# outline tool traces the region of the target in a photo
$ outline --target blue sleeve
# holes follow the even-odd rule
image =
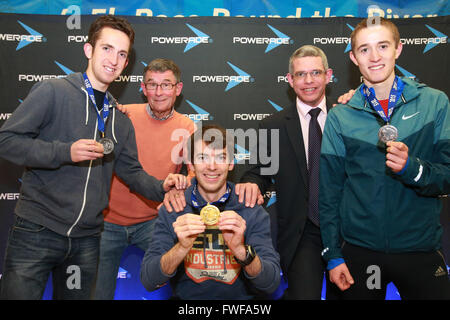
[[[327,270],[331,270],[340,265],[346,262],[344,260],[343,258],[336,258],[334,259],[329,260],[327,267]]]
[[[408,166],[410,161],[409,158],[409,156],[405,165],[402,170],[397,173],[397,175],[400,175],[404,174],[404,173],[406,170]]]

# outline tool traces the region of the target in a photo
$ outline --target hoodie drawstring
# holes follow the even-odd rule
[[[118,143],[115,135],[115,116],[116,108],[113,108],[112,125],[112,135],[114,140],[116,144]]]
[[[86,114],[85,125],[89,124],[88,123],[89,111],[89,97],[88,92],[84,89],[86,88],[81,87],[81,89],[85,94],[86,98],[85,105]]]

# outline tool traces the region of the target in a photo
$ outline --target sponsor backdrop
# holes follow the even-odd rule
[[[216,122],[229,129],[241,129],[250,135],[251,129],[257,126],[258,121],[291,105],[295,97],[287,82],[288,59],[294,50],[305,44],[315,44],[325,51],[334,74],[327,90],[328,97],[333,101],[341,94],[361,83],[359,73],[348,57],[350,34],[360,19],[349,17],[288,19],[284,18],[191,17],[185,18],[137,17],[130,11],[126,11],[136,31],[136,39],[129,65],[122,76],[109,89],[122,104],[144,102],[139,86],[144,66],[157,57],[171,58],[182,67],[183,94],[177,101],[177,110],[195,121]],[[63,77],[73,72],[85,70],[87,64],[81,47],[87,38],[88,27],[95,17],[88,15],[36,15],[1,13],[0,18],[0,77],[2,81],[0,92],[0,127],[27,95],[33,84],[44,79]],[[450,30],[450,16],[414,19],[394,19],[400,30],[404,50],[395,67],[398,74],[424,82],[449,94],[450,88],[448,81],[450,52],[447,41]],[[3,261],[8,229],[11,224],[14,207],[19,194],[23,169],[0,159],[0,261]],[[139,282],[139,264],[143,253],[133,247],[125,254],[118,277],[117,299],[166,299],[171,292],[168,286],[152,293],[146,292]],[[235,160],[237,165],[231,180],[237,181],[245,168],[246,160],[250,158],[248,138],[235,144]],[[449,210],[446,202],[443,212],[445,255],[449,257]],[[276,192],[269,192],[266,196],[266,206],[273,218],[275,213]],[[399,299],[395,288],[391,287],[387,299]],[[283,284],[274,296],[279,298],[283,289]],[[273,223],[274,238],[277,231]],[[50,297],[50,287],[45,296]],[[127,1],[130,6],[137,2]]]

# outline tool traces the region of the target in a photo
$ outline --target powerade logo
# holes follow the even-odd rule
[[[0,200],[10,200],[8,201],[14,200],[18,200],[19,198],[19,193],[0,193]]]
[[[47,40],[46,39],[42,34],[21,22],[21,21],[17,20],[17,22],[30,34],[24,35],[26,34],[0,34],[0,40],[3,41],[19,42],[17,48],[16,46],[16,51],[17,51],[34,42],[44,42]]]
[[[252,121],[259,121],[273,114],[271,113],[235,113],[233,116],[233,120]],[[277,112],[283,110],[283,107],[279,106],[269,99],[267,101],[270,103]]]
[[[233,116],[233,120],[238,120],[249,121],[247,120],[254,121],[258,121],[262,120],[267,117],[271,115],[270,113],[235,113]]]
[[[203,44],[212,43],[213,41],[210,36],[206,34],[198,29],[186,23],[186,26],[192,30],[195,33],[196,37],[188,36],[176,37],[152,36],[150,42],[153,44],[186,44],[184,52],[186,52],[198,45]]]
[[[278,105],[269,99],[267,101],[270,103],[277,112],[282,111],[284,108]]]
[[[54,61],[57,66],[66,74],[62,75],[57,75],[53,74],[53,75],[32,74],[19,74],[18,76],[18,80],[20,81],[33,82],[37,82],[50,79],[63,78],[70,74],[74,73],[75,72],[60,63],[56,61]]]
[[[192,79],[193,79],[193,83],[199,82],[202,83],[227,83],[225,91],[229,90],[243,82],[247,83],[254,82],[254,78],[243,70],[234,65],[229,62],[226,63],[238,74],[236,75],[194,75]]]
[[[86,43],[88,39],[88,36],[86,35],[68,35],[67,38],[67,42],[69,43],[73,42],[78,43]]]
[[[344,52],[345,53],[351,50],[351,38],[349,37],[317,37],[313,39],[313,44],[328,45],[334,45],[347,44],[346,48]],[[353,27],[347,23],[347,27],[352,31],[354,30],[354,27]]]
[[[0,121],[5,121],[11,117],[12,113],[0,113]],[[23,101],[22,99],[18,99],[20,105]],[[19,179],[19,182],[21,182],[21,179]]]
[[[251,155],[249,151],[237,144],[235,144],[235,149],[236,151],[234,155],[234,163],[237,164],[243,161],[250,160],[250,155]]]
[[[433,38],[427,38],[423,37],[417,38],[401,38],[400,41],[403,45],[421,45],[425,44],[425,47],[423,53],[425,53],[440,44],[446,44],[447,42],[448,36],[437,30],[433,28],[428,25],[424,25],[436,36]]]
[[[265,52],[266,53],[281,45],[288,45],[293,43],[294,41],[290,39],[290,37],[268,24],[266,25],[274,32],[277,37],[276,38],[260,37],[245,37],[233,36],[233,44],[254,45],[267,45]]]
[[[56,61],[54,61],[57,66],[67,75],[74,73],[74,71],[73,71],[60,63]]]
[[[139,83],[143,81],[143,76],[141,75],[121,75],[114,81],[116,82],[120,82],[135,83]]]
[[[201,121],[205,121],[212,120],[213,118],[206,110],[196,105],[190,101],[188,100],[186,100],[186,101],[196,113],[190,114],[183,114],[190,119],[195,122]]]
[[[264,194],[264,198],[268,198],[269,199],[267,203],[266,208],[267,208],[276,203],[276,191],[268,191]]]
[[[0,113],[0,120],[5,120],[9,119],[9,117],[13,114],[11,113]]]
[[[119,268],[117,278],[118,279],[127,279],[131,278],[131,274],[126,270],[120,267]]]
[[[427,52],[436,46],[440,44],[447,44],[448,36],[437,30],[428,25],[424,25],[436,36],[434,37],[401,38],[400,41],[403,45],[425,45],[423,53]],[[313,41],[314,44],[328,45],[331,44],[347,44],[346,48],[344,52],[345,54],[351,50],[351,42],[349,37],[323,37],[321,38],[314,38]],[[347,26],[352,32],[355,28],[348,24],[347,24]]]
[[[397,65],[395,65],[400,72],[406,77],[413,79],[417,79],[416,75],[415,75],[411,73],[405,69],[396,64]]]
[[[287,75],[278,75],[277,78],[277,83],[289,83],[287,77]],[[330,79],[329,83],[335,83],[339,81],[339,80],[333,73]]]

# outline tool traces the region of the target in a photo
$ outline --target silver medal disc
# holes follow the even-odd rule
[[[391,125],[384,125],[384,126],[380,128],[378,132],[378,136],[380,140],[381,141],[385,143],[389,141],[395,141],[398,137],[398,132],[397,128]]]
[[[114,144],[112,140],[108,138],[102,138],[98,141],[103,145],[104,150],[103,154],[108,154],[112,152],[114,148]]]

